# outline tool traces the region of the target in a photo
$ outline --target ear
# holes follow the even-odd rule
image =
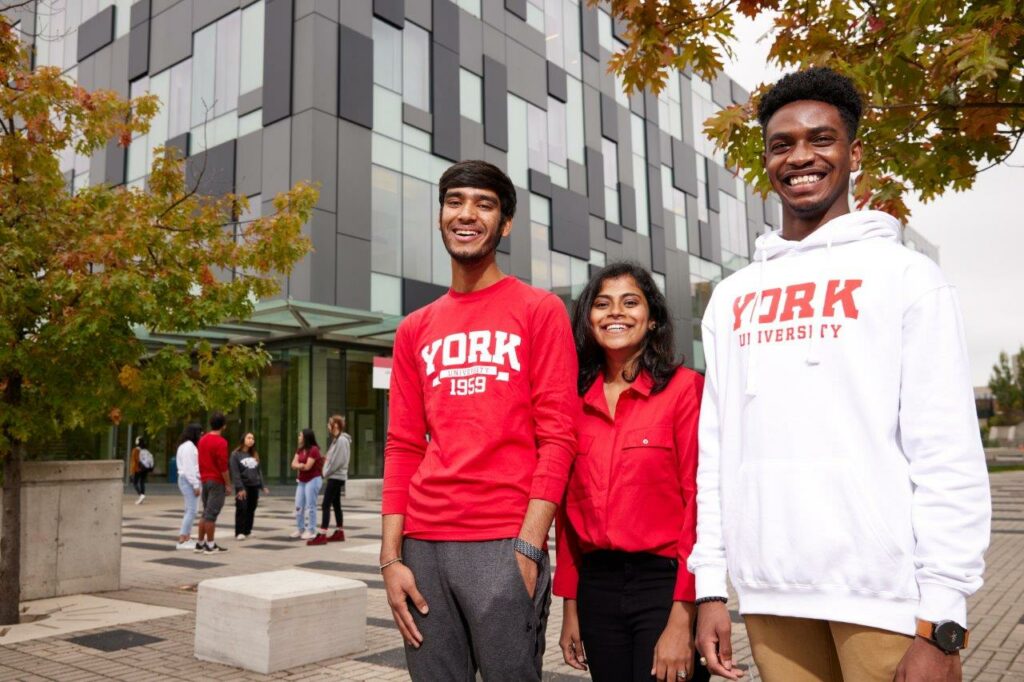
[[[511,233],[513,223],[513,219],[509,217],[503,224],[501,228],[501,237],[506,237]]]
[[[851,161],[851,171],[854,172],[860,171],[862,158],[863,148],[862,141],[858,138],[851,143],[850,151]]]

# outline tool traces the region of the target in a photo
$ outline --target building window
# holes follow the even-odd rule
[[[479,123],[483,123],[482,106],[482,79],[475,74],[465,69],[460,68],[460,112],[463,117]]]
[[[619,182],[617,152],[617,144],[606,138],[602,138],[602,152],[604,165],[605,203],[605,210],[606,218],[609,222],[616,223],[620,222]]]
[[[403,276],[425,282],[432,282],[431,259],[423,257],[431,251],[431,238],[436,219],[430,183],[416,178],[405,176],[403,180],[402,213],[402,222]]]
[[[698,209],[698,220],[702,222],[708,222],[708,197],[707,166],[707,159],[699,154],[696,156],[697,164],[697,169],[698,191],[697,195]]]
[[[672,169],[662,164],[661,173],[662,194],[664,207],[668,212],[669,221],[673,228],[674,234],[674,244],[676,249],[683,252],[688,251],[688,236],[686,218],[686,209],[685,194],[672,185]],[[673,238],[666,235],[667,240]]]
[[[528,174],[529,162],[527,125],[527,102],[509,93],[507,100],[508,132],[508,150],[506,159],[509,177],[516,186],[523,188],[528,187]]]
[[[373,132],[398,140],[402,139],[403,122],[402,113],[402,99],[400,95],[380,86],[375,85],[373,89]]]
[[[566,136],[567,158],[581,165],[585,164],[585,139],[583,93],[583,89],[581,81],[569,75],[567,79],[566,126]]]
[[[527,14],[526,23],[542,33],[545,31],[545,19],[544,0],[527,0],[527,7],[526,5]]]
[[[429,92],[430,78],[430,66],[429,35],[425,30],[410,22],[406,22],[405,27],[402,31],[403,43],[402,68],[403,82],[402,92],[404,102],[424,111],[430,111],[430,96]]]
[[[373,57],[374,83],[401,95],[402,89],[402,48],[403,42],[402,31],[376,18],[373,21]]]
[[[682,119],[681,96],[678,70],[670,69],[667,76],[666,85],[658,96],[659,128],[676,139],[682,139]]]
[[[374,165],[372,169],[372,180],[371,271],[396,276],[401,276],[401,230],[402,226],[401,213],[402,204],[401,175],[381,167]]]
[[[748,256],[749,251],[745,211],[742,202],[720,189],[719,194],[720,209],[721,257],[723,265],[731,270],[738,270],[750,262]]]
[[[472,15],[478,18],[481,16],[481,0],[457,0],[458,6]]]
[[[649,235],[649,195],[647,185],[646,148],[646,133],[643,118],[631,113],[631,132],[633,177],[636,194],[636,217],[638,234]]]
[[[401,278],[372,272],[370,278],[370,295],[371,300],[370,307],[372,311],[384,313],[390,315],[401,315]]]
[[[721,267],[713,263],[691,255],[689,258],[690,268],[691,297],[693,328],[693,362],[695,369],[701,370],[705,369],[705,363],[701,327],[701,321],[711,297],[713,289],[722,278],[722,271]]]
[[[599,45],[611,52],[615,52],[617,48],[613,35],[612,17],[604,9],[598,9],[598,29]]]
[[[549,97],[547,115],[549,161],[548,174],[555,184],[562,187],[568,187],[568,175],[567,164],[568,160],[567,139],[567,127],[566,123],[567,109],[566,105],[557,99]]]
[[[263,83],[264,19],[264,1],[260,0],[242,10],[241,23],[241,79],[239,89],[241,93],[246,93],[261,87]]]
[[[704,122],[720,110],[712,99],[710,84],[694,75],[691,79],[691,86],[693,94],[693,110],[692,114],[693,122],[694,146],[698,153],[708,158],[717,161],[720,165],[724,165],[724,155],[704,133]]]
[[[547,112],[531,104],[527,104],[527,117],[528,159],[529,167],[542,173],[548,174],[549,170],[548,164],[549,160],[548,129]]]

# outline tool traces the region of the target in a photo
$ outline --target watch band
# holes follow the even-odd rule
[[[513,542],[513,549],[538,564],[541,564],[548,554],[542,550],[534,546],[520,538],[515,538]]]
[[[916,635],[926,639],[937,644],[935,639],[934,632],[936,625],[935,623],[917,618],[916,623]],[[961,649],[967,649],[969,641],[969,630],[964,629],[964,637]]]

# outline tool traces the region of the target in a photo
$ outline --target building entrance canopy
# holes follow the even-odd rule
[[[205,339],[214,344],[251,344],[310,338],[323,341],[333,341],[392,347],[395,331],[403,317],[328,305],[287,300],[262,301],[256,304],[253,314],[247,320],[234,320],[196,331],[175,333],[153,331],[140,327],[136,327],[136,335],[145,342],[156,344],[182,344],[189,340]]]

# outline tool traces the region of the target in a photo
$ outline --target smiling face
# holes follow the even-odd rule
[[[835,106],[815,100],[798,100],[779,108],[766,124],[764,165],[772,185],[782,201],[784,218],[784,237],[788,227],[795,228],[800,238],[827,221],[849,212],[848,192],[850,172],[859,170],[862,150],[860,140],[850,141],[847,128]]]
[[[500,202],[496,193],[490,190],[468,187],[456,187],[446,192],[440,214],[439,226],[445,248],[455,261],[469,265],[493,258],[501,238],[511,231],[511,219],[502,223]]]
[[[627,356],[631,356],[641,349],[645,338],[652,325],[648,303],[643,293],[632,276],[625,275],[620,277],[607,279],[602,283],[591,307],[589,316],[592,334],[597,343],[606,353],[613,352]]]

